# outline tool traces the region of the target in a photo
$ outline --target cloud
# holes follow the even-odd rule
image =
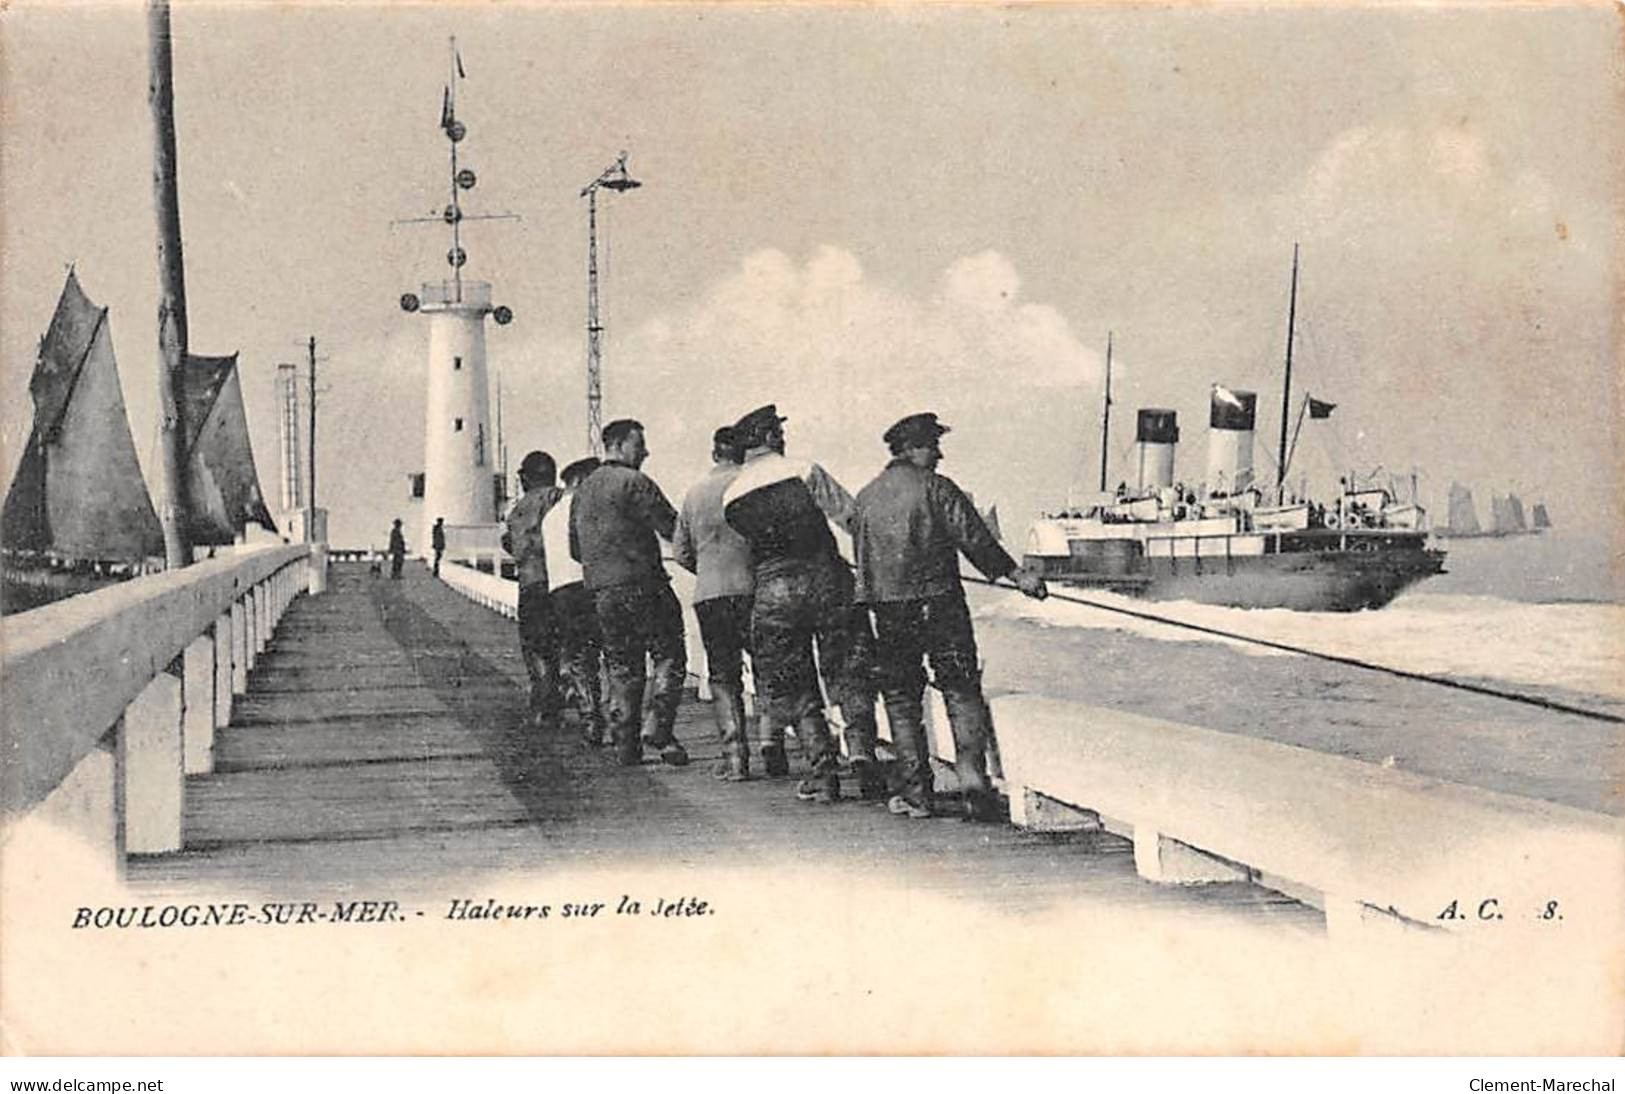
[[[732,380],[723,389],[745,382],[770,387],[789,379],[849,378],[860,391],[877,394],[935,378],[973,376],[982,382],[1006,380],[1051,387],[1078,384],[1099,374],[1097,355],[1077,342],[1066,319],[1052,306],[1020,302],[1020,278],[1006,257],[991,251],[955,262],[943,274],[935,294],[916,300],[871,281],[852,252],[824,245],[799,267],[781,251],[769,249],[750,254],[686,313],[661,315],[628,336],[621,352],[686,376]]]
[[[711,428],[757,405],[773,401],[791,418],[796,436],[829,463],[872,464],[881,431],[899,416],[926,408],[985,424],[986,408],[1001,392],[1020,389],[1026,398],[1098,384],[1102,366],[1098,353],[1078,342],[1067,319],[1053,306],[1021,300],[1021,277],[1007,258],[993,250],[954,261],[926,294],[910,295],[871,278],[853,252],[826,244],[801,263],[775,248],[752,252],[688,309],[663,314],[622,335],[613,350],[618,405],[638,408],[647,425],[699,451]]]
[[[1327,144],[1306,173],[1301,190],[1290,198],[1304,222],[1334,236],[1355,239],[1384,235],[1420,246],[1482,247],[1493,239],[1505,259],[1507,249],[1533,251],[1549,249],[1555,239],[1571,236],[1576,219],[1595,231],[1594,219],[1585,208],[1562,209],[1550,181],[1531,168],[1512,170],[1505,155],[1464,123],[1433,125],[1361,125],[1345,130]]]

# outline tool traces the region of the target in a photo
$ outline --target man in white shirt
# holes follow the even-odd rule
[[[564,492],[542,520],[542,536],[549,569],[549,602],[557,633],[560,683],[566,709],[576,717],[583,740],[591,747],[601,747],[605,733],[602,704],[602,636],[593,599],[584,586],[582,567],[569,553],[569,524],[577,486],[599,467],[600,460],[593,456],[566,465],[561,476]]]

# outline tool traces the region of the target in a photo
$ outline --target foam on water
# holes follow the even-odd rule
[[[1147,602],[1100,591],[1059,590],[1100,604],[1408,671],[1551,687],[1625,701],[1625,605],[1609,603],[1527,603],[1475,595],[1408,595],[1379,611],[1328,613],[1238,609],[1183,602]],[[1054,599],[1038,603],[1008,592],[981,598],[977,619],[1022,621],[1048,627],[1116,629],[1155,640],[1217,642],[1255,656],[1291,656],[1278,651]]]

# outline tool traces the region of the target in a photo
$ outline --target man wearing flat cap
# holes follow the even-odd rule
[[[857,495],[852,529],[857,563],[857,598],[874,612],[881,684],[889,723],[902,765],[900,792],[888,802],[893,813],[921,818],[934,814],[933,781],[923,724],[924,662],[928,660],[948,713],[955,744],[956,772],[968,819],[992,820],[997,814],[984,766],[991,721],[981,687],[977,648],[958,570],[961,552],[991,581],[1011,577],[1024,594],[1041,600],[1048,593],[1041,577],[1019,566],[1002,547],[964,492],[950,479],[934,471],[942,456],[939,438],[950,430],[932,413],[920,413],[899,420],[882,436],[893,457],[882,472]]]
[[[745,450],[745,463],[722,497],[725,520],[751,547],[755,579],[751,615],[752,655],[758,692],[764,768],[770,776],[788,771],[782,741],[776,734],[792,725],[812,761],[812,773],[796,787],[800,800],[833,803],[841,797],[837,750],[826,723],[818,673],[821,666],[831,701],[840,708],[848,751],[862,798],[884,798],[884,784],[876,764],[872,634],[866,611],[854,602],[852,575],[840,554],[830,524],[849,528],[853,498],[818,464],[785,457],[783,419],[772,404],[750,412],[734,425],[734,435]]]
[[[729,425],[714,431],[711,469],[688,491],[681,506],[672,543],[674,561],[696,575],[693,604],[705,652],[713,712],[722,743],[723,757],[714,773],[721,779],[737,783],[749,776],[749,750],[742,679],[744,655],[747,649],[754,582],[750,546],[723,519],[723,493],[739,474],[743,454]]]

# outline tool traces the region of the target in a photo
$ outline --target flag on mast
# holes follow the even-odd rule
[[[443,129],[449,128],[453,121],[453,115],[451,103],[449,86],[445,86],[443,90],[442,112],[439,125]]]
[[[454,56],[457,75],[460,78],[466,79],[466,74],[460,54],[460,50],[454,49]]]
[[[1312,397],[1308,397],[1308,411],[1310,419],[1325,419],[1330,417],[1337,404],[1318,400]]]

